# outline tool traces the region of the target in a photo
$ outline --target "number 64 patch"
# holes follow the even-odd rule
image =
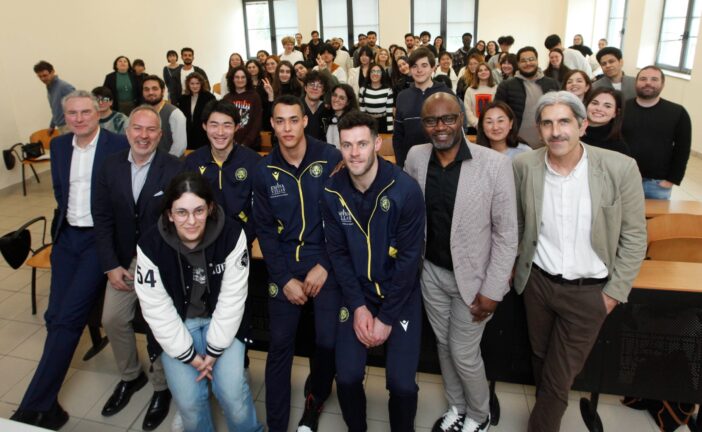
[[[154,288],[156,283],[153,269],[149,269],[145,274],[142,274],[142,270],[140,266],[136,266],[136,277],[137,283],[142,284],[148,284],[152,288]]]

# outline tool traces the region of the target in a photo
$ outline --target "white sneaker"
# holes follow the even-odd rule
[[[184,426],[182,417],[179,412],[180,411],[176,411],[171,424],[171,432],[184,432]]]
[[[298,426],[297,431],[298,432],[314,432],[307,426]]]
[[[490,423],[490,416],[488,415],[487,419],[481,424],[469,417],[465,416],[465,421],[463,425],[462,432],[485,432],[489,429]]]
[[[455,406],[451,406],[447,412],[443,414],[443,416],[436,421],[432,429],[432,432],[461,432],[464,423],[465,415],[459,414]]]

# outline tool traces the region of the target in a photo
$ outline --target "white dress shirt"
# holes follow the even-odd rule
[[[586,150],[583,146],[583,155],[574,169],[566,176],[560,175],[550,165],[546,154],[546,169],[543,196],[541,225],[533,263],[552,275],[562,275],[563,278],[571,280],[582,278],[605,278],[608,274],[606,266],[593,250],[591,242],[592,210],[588,174],[588,159]]]
[[[93,221],[91,211],[91,183],[95,153],[100,133],[99,127],[98,131],[92,141],[84,148],[78,146],[75,134],[72,142],[73,148],[70,171],[68,203],[66,217],[69,224],[78,227],[93,227]]]

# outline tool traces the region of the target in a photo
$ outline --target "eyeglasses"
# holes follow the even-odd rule
[[[376,75],[382,75],[382,71],[380,70],[374,70],[370,72],[371,74]]]
[[[96,98],[99,103],[104,103],[111,102],[112,100],[111,98],[107,97],[98,97]]]
[[[171,211],[171,215],[173,219],[180,223],[184,222],[189,219],[191,214],[195,219],[200,220],[206,218],[208,214],[207,207],[198,207],[191,212],[185,209],[178,209]]]
[[[523,58],[519,60],[519,63],[529,63],[534,62],[538,59],[535,57],[530,57],[526,58]]]
[[[435,127],[440,120],[445,125],[450,126],[455,124],[460,114],[446,114],[446,115],[435,117],[424,117],[420,120],[425,127]]]
[[[313,82],[306,84],[306,86],[307,87],[314,89],[323,89],[324,87],[324,85],[320,82]]]

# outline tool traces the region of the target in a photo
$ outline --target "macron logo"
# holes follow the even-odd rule
[[[409,320],[401,320],[400,323],[403,328],[406,333],[409,324]]]

